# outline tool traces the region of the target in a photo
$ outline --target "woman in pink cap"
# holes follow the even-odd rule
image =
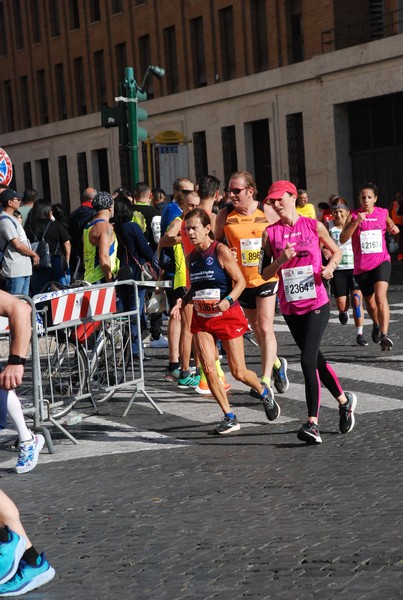
[[[318,421],[322,382],[339,403],[339,428],[341,433],[347,433],[353,429],[355,422],[354,415],[357,399],[353,393],[349,392],[344,393],[334,371],[320,351],[320,343],[330,315],[329,299],[321,278],[331,279],[341,259],[342,254],[340,249],[330,236],[324,225],[316,220],[299,215],[296,209],[297,189],[291,182],[283,180],[272,184],[266,198],[281,219],[267,228],[263,236],[263,247],[272,263],[262,269],[263,279],[269,279],[278,273],[280,282],[278,292],[281,312],[301,352],[301,365],[305,380],[306,399],[308,411],[308,421],[298,431],[298,439],[310,444],[321,443]],[[324,245],[331,254],[328,265],[322,265],[320,244]]]

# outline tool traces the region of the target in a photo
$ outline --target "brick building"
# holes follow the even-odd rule
[[[352,199],[356,185],[363,179],[374,179],[382,190],[382,201],[386,206],[397,189],[403,189],[403,55],[403,0],[209,0],[0,0],[0,144],[13,160],[15,176],[13,183],[19,191],[32,186],[54,202],[62,201],[68,210],[78,205],[81,190],[88,185],[104,190],[130,184],[127,148],[119,148],[118,129],[101,127],[101,106],[112,105],[127,66],[133,66],[136,78],[140,83],[150,64],[164,67],[167,75],[159,80],[150,75],[146,81],[148,119],[145,124],[151,140],[141,148],[140,176],[169,190],[176,175],[188,175],[194,180],[207,172],[214,173],[225,183],[234,169],[248,169],[254,173],[262,196],[273,179],[290,178],[300,187],[307,187],[314,202],[325,200],[334,191]]]

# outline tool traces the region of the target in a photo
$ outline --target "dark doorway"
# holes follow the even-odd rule
[[[357,203],[357,189],[360,184],[367,181],[371,181],[377,185],[380,191],[378,205],[387,208],[398,190],[403,192],[403,93],[399,93],[350,103],[348,107],[350,135],[350,145],[355,202]]]
[[[105,191],[110,191],[109,175],[108,164],[107,149],[98,149],[97,152],[98,165],[99,173],[99,180],[100,190]]]

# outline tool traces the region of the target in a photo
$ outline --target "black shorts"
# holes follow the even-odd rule
[[[261,285],[257,287],[251,288],[245,288],[239,298],[239,301],[242,307],[246,309],[256,309],[256,297],[266,297],[273,296],[277,293],[278,287],[278,280],[270,281]]]
[[[330,285],[332,294],[335,298],[344,297],[349,297],[350,293],[355,290],[360,289],[357,281],[353,273],[353,269],[344,269],[340,270],[336,269],[333,274],[333,277],[330,281]]]
[[[174,289],[171,287],[165,289],[169,307],[169,310],[173,310],[172,309],[175,305],[177,300],[184,297],[187,291],[186,287],[181,287]],[[170,278],[165,278],[168,279]]]
[[[355,276],[358,282],[360,288],[364,297],[368,297],[373,295],[375,283],[379,281],[384,281],[389,283],[391,272],[391,261],[384,261],[379,265],[375,268],[371,270],[361,274],[356,274]]]

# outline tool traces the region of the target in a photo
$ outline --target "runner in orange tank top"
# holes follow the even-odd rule
[[[236,255],[238,264],[246,281],[246,287],[239,299],[251,326],[261,350],[262,372],[262,381],[271,391],[271,378],[273,374],[274,384],[278,393],[284,393],[288,388],[289,384],[287,376],[287,359],[277,357],[277,344],[274,332],[274,318],[278,280],[277,276],[268,281],[263,280],[258,271],[261,252],[261,248],[265,246],[267,235],[265,230],[269,223],[275,222],[278,218],[270,207],[264,206],[256,200],[257,188],[252,174],[246,171],[234,173],[231,177],[229,184],[231,204],[221,210],[217,215],[215,231],[216,239],[220,241],[226,239],[229,246]]]

